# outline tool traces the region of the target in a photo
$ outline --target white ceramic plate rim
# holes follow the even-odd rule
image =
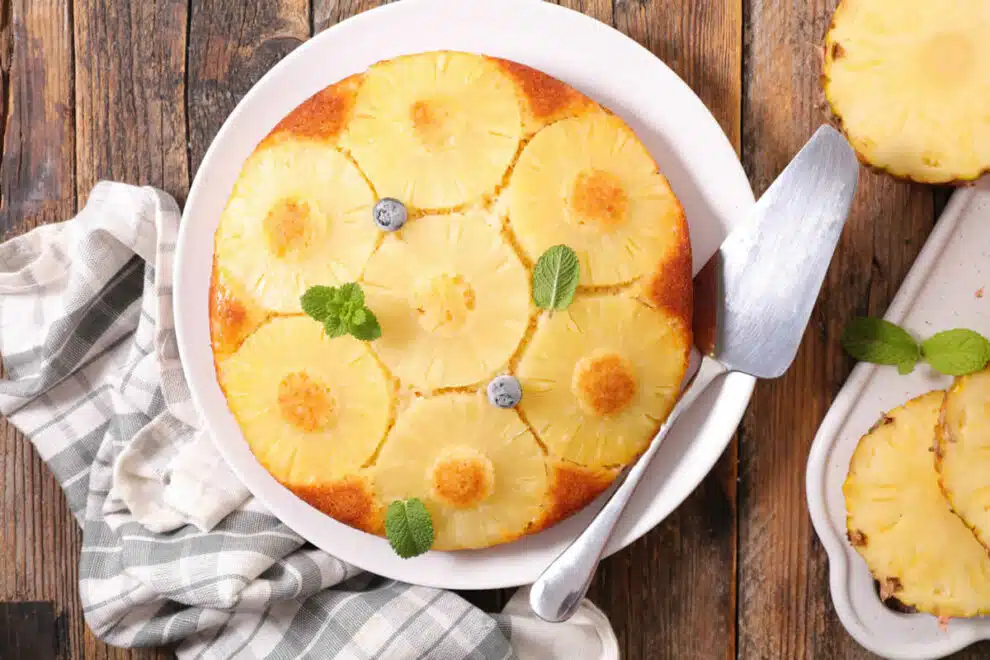
[[[398,558],[384,540],[340,524],[302,502],[272,478],[254,458],[229,411],[214,374],[208,324],[208,291],[215,225],[243,162],[258,141],[289,111],[322,87],[384,59],[407,53],[444,49],[480,52],[519,61],[552,74],[598,100],[628,121],[657,159],[686,210],[691,230],[695,270],[715,251],[730,228],[754,202],[752,192],[734,150],[713,117],[685,83],[647,50],[612,28],[579,13],[537,0],[407,0],[372,10],[341,23],[303,44],[265,75],[240,102],[216,136],[198,170],[187,201],[177,246],[174,306],[178,344],[193,398],[222,456],[247,487],[273,514],[310,542],[345,561],[378,574],[421,585],[461,589],[502,588],[530,583],[587,523],[597,507],[593,506],[548,530],[510,544],[478,551],[432,552],[408,561]],[[710,391],[668,437],[605,551],[610,555],[639,538],[670,514],[705,477],[731,440],[752,394],[754,378],[733,373]]]

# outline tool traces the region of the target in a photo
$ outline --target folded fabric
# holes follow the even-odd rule
[[[0,347],[7,378],[0,381],[0,412],[30,439],[58,479],[83,532],[79,590],[87,623],[99,637],[119,647],[176,644],[179,658],[511,658],[618,658],[616,640],[606,618],[590,602],[567,624],[546,624],[531,614],[521,592],[502,615],[488,615],[451,592],[409,585],[367,574],[310,545],[270,514],[241,484],[218,455],[192,404],[177,350],[172,319],[172,262],[180,214],[174,200],[158,190],[103,182],[94,189],[85,208],[72,221],[44,226],[0,246]]]

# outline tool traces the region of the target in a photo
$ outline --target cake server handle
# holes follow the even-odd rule
[[[584,531],[548,566],[531,587],[530,604],[533,610],[540,618],[550,622],[559,622],[569,619],[578,608],[589,587],[602,554],[616,524],[665,437],[683,412],[688,409],[715,379],[728,371],[724,365],[707,355],[702,359],[697,373],[644,453],[628,471],[623,481]]]

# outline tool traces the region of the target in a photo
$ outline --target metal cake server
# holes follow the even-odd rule
[[[704,355],[696,375],[643,455],[626,473],[624,480],[588,527],[548,567],[531,587],[530,604],[538,616],[548,621],[564,621],[574,613],[586,593],[605,546],[617,522],[665,436],[683,413],[715,379],[733,370],[766,379],[782,376],[794,359],[853,200],[857,184],[859,167],[855,154],[841,134],[829,126],[821,126],[736,228],[726,239],[706,269],[714,288],[710,301],[696,300],[695,325],[709,325],[709,331],[696,331],[696,343]],[[706,301],[715,309],[705,310]]]

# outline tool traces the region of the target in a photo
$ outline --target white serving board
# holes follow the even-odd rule
[[[856,366],[834,401],[815,438],[808,460],[806,483],[808,502],[813,524],[829,556],[831,595],[840,620],[854,639],[869,650],[887,658],[916,660],[943,657],[982,639],[990,639],[990,617],[967,620],[950,620],[946,630],[940,630],[936,618],[927,614],[898,614],[881,603],[866,565],[846,539],[846,512],[842,487],[857,440],[876,422],[881,413],[927,391],[948,386],[951,380],[920,364],[911,375],[900,376],[895,369],[862,363]],[[990,176],[977,185],[956,191],[889,308],[886,319],[903,325],[919,338],[953,327],[968,327],[990,335]]]

